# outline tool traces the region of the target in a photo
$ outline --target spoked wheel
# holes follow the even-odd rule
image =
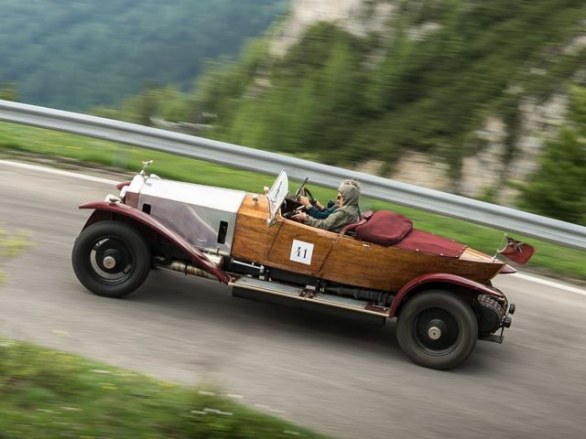
[[[120,298],[128,295],[138,288],[146,279],[151,265],[149,248],[142,236],[133,228],[126,224],[114,221],[103,221],[90,226],[81,233],[76,240],[72,253],[72,263],[74,271],[79,281],[88,289],[97,295]]]
[[[478,324],[472,308],[456,295],[447,291],[436,290],[421,293],[406,303],[398,318],[397,327],[397,340],[403,351],[416,363],[425,367],[437,369],[447,369],[455,367],[468,358],[475,346],[478,335]]]

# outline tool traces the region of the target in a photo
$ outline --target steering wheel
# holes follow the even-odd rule
[[[297,213],[305,211],[306,207],[300,204],[299,200],[300,196],[304,196],[308,198],[311,203],[314,207],[317,201],[309,189],[307,189],[306,185],[309,179],[305,178],[303,182],[292,197],[288,197],[285,199],[281,208],[282,212],[282,216],[289,219]]]
[[[300,196],[304,196],[308,197],[311,204],[315,205],[316,201],[311,192],[307,187],[306,189],[306,185],[309,179],[308,180],[307,176],[296,192],[295,195],[296,200],[298,200]]]
[[[301,195],[304,195],[305,187],[310,178],[306,177],[297,190],[295,194],[296,199],[297,198]]]

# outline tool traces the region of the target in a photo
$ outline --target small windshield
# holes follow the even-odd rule
[[[285,170],[282,170],[276,179],[269,191],[267,195],[269,201],[270,215],[268,222],[270,225],[274,222],[276,214],[284,201],[286,196],[288,192],[288,178]]]

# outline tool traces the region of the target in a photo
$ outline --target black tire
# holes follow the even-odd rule
[[[440,290],[430,290],[416,295],[405,304],[399,315],[396,330],[397,339],[401,348],[412,361],[424,367],[443,370],[452,368],[460,364],[468,358],[475,346],[478,336],[478,323],[472,308],[460,298],[451,292]]]
[[[94,224],[83,230],[77,238],[72,251],[72,263],[74,271],[79,281],[89,290],[97,295],[115,298],[126,297],[142,285],[148,275],[151,264],[150,250],[142,235],[131,226],[124,223],[113,221],[103,221]]]

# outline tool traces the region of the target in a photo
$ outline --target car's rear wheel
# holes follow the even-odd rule
[[[79,281],[88,289],[97,295],[118,298],[125,297],[137,289],[143,283],[147,276],[151,265],[149,248],[141,234],[129,225],[114,221],[103,221],[94,224],[82,231],[75,241],[72,253],[72,263],[74,271]]]
[[[398,317],[396,332],[399,345],[412,361],[422,366],[437,369],[449,369],[458,365],[468,358],[475,346],[478,335],[478,324],[472,308],[459,297],[447,291],[439,290],[421,292],[405,304]]]

